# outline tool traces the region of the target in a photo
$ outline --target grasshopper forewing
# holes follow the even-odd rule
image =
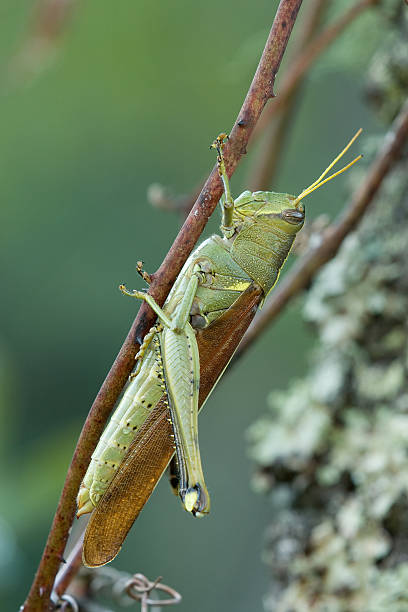
[[[83,546],[83,559],[86,566],[95,567],[109,563],[118,553],[129,530],[156,486],[174,453],[174,442],[171,436],[173,432],[167,403],[162,400],[152,412],[138,432],[124,460],[108,488],[91,515],[85,534]],[[207,328],[197,331],[197,339],[200,357],[200,382],[199,407],[203,405],[228,364],[251,321],[263,296],[263,292],[259,285],[252,283],[238,298],[230,308]]]

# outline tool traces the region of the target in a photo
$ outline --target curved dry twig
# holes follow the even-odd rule
[[[128,335],[95,400],[87,418],[77,444],[41,561],[26,601],[22,608],[23,612],[51,609],[50,597],[56,574],[60,565],[76,507],[75,497],[105,423],[134,365],[134,357],[141,339],[154,322],[156,314],[143,303]],[[267,101],[274,96],[273,90],[276,74],[278,70],[300,7],[303,0],[281,0],[267,41],[249,90],[230,135],[230,139],[225,151],[227,174],[231,176],[241,157],[245,154],[248,141]],[[163,304],[174,281],[195,244],[217,204],[222,192],[222,185],[215,165],[193,208],[159,269],[153,276],[149,292],[159,305]]]

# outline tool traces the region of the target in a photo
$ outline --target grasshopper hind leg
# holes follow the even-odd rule
[[[183,296],[175,311],[170,315],[160,308],[149,294],[135,290],[130,292],[124,284],[119,287],[123,294],[146,301],[158,316],[162,329],[158,336],[160,360],[163,366],[163,391],[167,392],[174,435],[174,441],[180,475],[180,497],[186,510],[196,516],[203,516],[209,512],[210,502],[203,475],[198,442],[198,401],[200,370],[198,349],[194,331],[188,322],[192,303],[203,274],[198,266],[192,273],[185,288]]]

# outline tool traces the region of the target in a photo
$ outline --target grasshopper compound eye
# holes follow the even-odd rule
[[[305,215],[303,206],[302,205],[302,209],[298,208],[292,209],[287,209],[282,212],[282,218],[288,223],[296,225],[304,222]]]

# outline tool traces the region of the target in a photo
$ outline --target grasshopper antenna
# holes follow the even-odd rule
[[[361,154],[343,168],[326,178],[324,178],[333,167],[341,158],[348,150],[361,133],[363,128],[360,128],[341,152],[330,164],[320,176],[317,180],[313,182],[310,186],[303,190],[296,198],[294,203],[297,208],[298,203],[305,197],[320,187],[348,169],[355,163],[363,157]]]

